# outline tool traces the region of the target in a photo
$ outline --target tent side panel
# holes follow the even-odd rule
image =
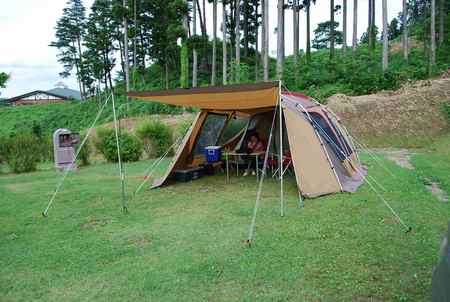
[[[319,140],[311,124],[304,119],[299,113],[294,111],[288,107],[284,107],[284,112],[290,147],[293,164],[295,171],[297,183],[303,195],[309,197],[313,197],[326,194],[340,192],[340,186],[332,170]]]
[[[198,135],[202,125],[205,120],[207,115],[207,111],[200,111],[197,115],[193,122],[192,126],[186,134],[166,172],[162,178],[155,180],[151,188],[157,188],[161,186],[165,183],[169,176],[172,171],[177,167],[185,165],[196,138]]]

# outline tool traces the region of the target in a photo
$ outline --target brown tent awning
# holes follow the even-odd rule
[[[194,88],[180,88],[169,90],[138,92],[129,92],[128,96],[146,101],[157,102],[174,105],[189,107],[194,107],[202,109],[221,110],[232,110],[253,109],[271,107],[275,106],[278,102],[279,90],[278,92],[279,82],[262,82],[264,83],[230,85],[224,86],[217,86]]]

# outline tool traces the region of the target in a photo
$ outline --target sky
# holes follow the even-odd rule
[[[36,90],[46,90],[54,88],[56,83],[61,81],[74,90],[78,88],[76,79],[72,77],[64,79],[60,78],[59,74],[62,70],[62,66],[57,61],[57,49],[47,46],[54,40],[55,32],[54,27],[64,8],[67,0],[18,0],[12,1],[0,0],[0,72],[5,72],[10,75],[10,79],[7,83],[6,89],[0,89],[0,97],[10,97]],[[317,0],[317,4],[311,9],[311,32],[315,29],[318,23],[329,20],[329,0]],[[276,51],[276,38],[275,29],[277,21],[277,0],[269,0],[269,40],[270,54],[275,57]],[[362,35],[367,27],[367,20],[368,0],[358,0],[358,38]],[[285,31],[286,55],[292,54],[293,47],[292,30],[292,11],[287,9],[285,17]],[[401,10],[401,0],[388,1],[388,20],[396,17]],[[305,12],[300,12],[300,47],[304,50],[306,43],[305,37],[306,19]],[[348,0],[348,44],[351,44],[353,18],[353,0]],[[212,35],[212,6],[207,4],[207,32]],[[381,10],[381,1],[376,2],[376,24],[381,28],[382,21]],[[219,37],[221,37],[220,26],[222,13],[220,4],[218,10]],[[93,0],[84,0],[84,5],[88,8],[92,5]],[[334,18],[342,24],[342,13]],[[342,4],[342,0],[335,0],[335,5]]]

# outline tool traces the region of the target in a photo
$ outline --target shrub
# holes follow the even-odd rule
[[[442,109],[444,114],[447,119],[447,120],[450,124],[450,101],[443,101],[442,104]]]
[[[110,162],[118,162],[117,151],[116,138],[114,129],[98,129],[96,138],[94,144],[97,150],[102,153],[106,160]],[[137,137],[126,132],[122,132],[120,137],[121,157],[123,162],[137,161],[141,157],[143,150],[143,144]]]
[[[89,139],[87,139],[85,143],[78,156],[80,161],[80,166],[86,166],[90,165],[90,155],[92,151],[91,145]],[[80,137],[80,142],[77,146],[77,151],[85,137],[85,135],[84,135]]]
[[[54,159],[54,152],[53,141],[52,136],[47,136],[38,139],[39,143],[40,155],[40,161],[44,162],[47,161],[53,161]]]
[[[176,134],[177,138],[184,137],[189,130],[193,122],[193,120],[189,118],[182,121],[178,126],[176,130]]]
[[[144,123],[137,131],[138,137],[143,141],[144,145],[144,149],[149,158],[154,156],[158,157],[163,155],[173,143],[173,136],[171,128],[158,120],[148,122]]]
[[[12,137],[6,140],[3,151],[5,159],[8,164],[13,172],[18,173],[28,172],[36,170],[36,166],[40,159],[40,144],[38,139],[34,135],[26,133],[19,133]]]

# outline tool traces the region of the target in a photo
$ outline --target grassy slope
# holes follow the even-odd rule
[[[23,130],[30,130],[34,125],[38,125],[44,133],[50,133],[59,128],[66,128],[79,131],[89,127],[94,120],[100,108],[100,104],[95,101],[83,103],[67,103],[12,107],[0,107],[0,136],[4,135],[8,135],[12,132]],[[124,101],[118,98],[116,107],[121,108],[120,113],[124,116],[126,115],[132,117],[140,116],[158,113],[179,113],[181,110],[172,106],[138,101],[134,100],[131,102],[130,111],[125,111]],[[112,120],[112,112],[111,101],[100,117],[98,124]],[[104,97],[101,102],[104,102]]]
[[[85,168],[69,177],[50,212],[50,217],[44,220],[40,215],[57,180],[57,174],[51,170],[22,175],[0,175],[0,193],[2,197],[0,239],[0,295],[3,301],[76,301],[80,300],[119,301],[149,300],[154,301],[272,301],[276,300],[335,301],[428,301],[432,268],[436,262],[440,239],[445,230],[450,205],[440,203],[425,189],[416,172],[402,169],[387,161],[386,165],[397,174],[396,180],[388,177],[368,160],[371,172],[387,189],[392,205],[415,230],[406,236],[385,207],[365,185],[355,194],[339,194],[306,201],[306,208],[297,209],[297,196],[293,178],[288,178],[286,186],[287,209],[285,218],[279,217],[278,186],[273,180],[266,181],[257,222],[254,246],[249,249],[243,244],[251,217],[255,197],[256,185],[254,178],[232,178],[231,185],[225,185],[223,176],[208,177],[191,183],[180,184],[153,191],[142,191],[130,204],[130,214],[120,214],[120,197],[116,166],[105,164]],[[142,174],[149,162],[126,164],[128,193],[132,191],[142,179]]]

